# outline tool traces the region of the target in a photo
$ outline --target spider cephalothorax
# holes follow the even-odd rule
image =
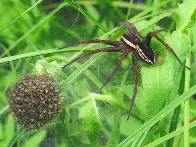
[[[61,48],[58,49],[60,49],[69,47],[81,44],[97,43],[101,43],[106,44],[112,46],[110,47],[100,48],[83,54],[73,60],[65,65],[63,68],[64,68],[68,66],[74,62],[78,60],[89,56],[100,52],[122,52],[122,53],[117,63],[116,67],[110,74],[106,80],[101,88],[102,89],[111,79],[118,70],[123,60],[127,57],[129,53],[132,54],[132,58],[134,66],[135,76],[133,95],[131,100],[130,107],[127,120],[128,118],[129,120],[130,115],[134,102],[137,92],[138,80],[139,66],[138,61],[138,57],[144,62],[152,66],[155,62],[155,55],[153,50],[150,45],[151,41],[152,36],[153,37],[159,41],[162,45],[164,45],[167,50],[172,53],[181,65],[189,69],[190,71],[190,68],[184,65],[183,64],[172,48],[161,39],[157,34],[159,32],[166,31],[166,30],[162,28],[148,33],[145,37],[141,37],[135,26],[132,23],[128,22],[121,22],[120,25],[126,27],[128,31],[123,34],[120,40],[121,41],[105,40],[98,40],[100,39],[92,40],[88,40],[74,43]]]

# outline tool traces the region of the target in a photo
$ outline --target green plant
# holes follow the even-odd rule
[[[1,66],[0,71],[0,79],[1,83],[0,88],[0,115],[1,119],[0,132],[0,142],[2,146],[11,146],[15,144],[18,146],[25,146],[28,141],[41,135],[41,139],[37,140],[37,144],[41,143],[44,144],[49,140],[59,146],[143,146],[147,145],[152,146],[158,145],[163,146],[176,146],[179,141],[186,146],[189,144],[195,146],[195,128],[190,130],[189,135],[189,127],[195,127],[195,122],[188,123],[191,119],[195,118],[196,106],[195,101],[191,98],[196,92],[195,61],[190,63],[190,60],[196,58],[195,46],[196,40],[195,34],[196,28],[195,22],[196,16],[196,5],[194,0],[185,0],[178,6],[179,1],[170,0],[158,1],[148,0],[141,5],[136,3],[120,1],[76,1],[66,0],[59,5],[57,3],[51,4],[40,0],[36,3],[34,0],[27,2],[16,0],[14,1],[3,1],[0,7],[1,23],[0,28],[0,48],[3,52],[0,59]],[[183,68],[170,53],[168,53],[160,43],[155,40],[152,41],[152,46],[155,50],[157,57],[157,64],[153,68],[141,63],[139,88],[135,105],[132,117],[130,121],[126,121],[129,99],[132,95],[133,83],[133,71],[131,66],[131,59],[129,58],[124,61],[120,70],[112,81],[99,94],[98,92],[105,78],[115,65],[118,58],[118,54],[112,54],[100,53],[87,60],[76,63],[67,69],[61,70],[62,66],[83,51],[92,50],[101,46],[97,45],[91,45],[58,50],[56,48],[78,41],[93,38],[97,38],[118,40],[125,30],[117,27],[120,21],[124,21],[127,19],[136,25],[141,34],[145,34],[150,31],[156,29],[160,26],[168,29],[171,33],[161,33],[161,37],[173,48],[182,61],[192,68],[191,73]],[[7,91],[15,82],[20,77],[27,73],[31,73],[32,69],[43,70],[56,76],[62,99],[65,104],[63,111],[56,121],[55,125],[49,124],[43,129],[36,132],[25,131],[15,127],[13,119],[8,113],[8,104]],[[190,98],[190,106],[186,105],[181,107],[179,105]],[[184,138],[179,136],[183,131],[186,132]],[[187,110],[183,115],[183,109]],[[8,117],[9,121],[5,121]],[[184,122],[182,118],[186,118]],[[9,132],[6,128],[10,128]],[[10,7],[12,5],[17,7]]]

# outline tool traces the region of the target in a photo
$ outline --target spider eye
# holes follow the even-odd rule
[[[139,42],[139,40],[136,36],[135,41],[138,42]]]

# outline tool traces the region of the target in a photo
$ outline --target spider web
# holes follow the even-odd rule
[[[103,97],[105,94],[99,92],[100,88],[94,81],[95,79],[102,83],[106,80],[107,76],[112,72],[115,67],[120,55],[120,53],[100,53],[76,62],[76,64],[80,64],[75,68],[75,64],[70,66],[63,70],[65,76],[59,81],[65,81],[65,84],[61,84],[66,87],[64,91],[66,93],[63,95],[65,102],[65,107],[76,103],[88,97],[92,94],[99,94]],[[127,126],[133,123],[132,121],[126,122],[127,113],[125,109],[121,108],[117,110],[118,108],[110,102],[107,102],[103,100],[97,100],[95,97],[95,102],[94,111],[96,111],[99,118],[100,124],[100,132],[97,137],[99,144],[106,146],[110,139],[112,132],[116,132],[120,131],[120,124],[121,120],[114,126],[115,119],[121,118],[122,114],[124,116],[122,121],[125,122],[122,126]],[[91,99],[88,100],[75,107],[74,106],[70,112],[71,119],[70,117],[71,122],[67,128],[67,134],[66,136],[69,141],[68,146],[78,146],[78,141],[80,141],[84,144],[89,144],[89,131],[88,126],[85,122],[84,118],[81,115],[80,109],[86,105]],[[130,64],[130,57],[124,62],[129,62],[127,63],[123,62],[122,66],[112,79],[104,88],[104,89],[108,91],[106,95],[108,95],[112,97],[112,99],[122,99],[125,97],[119,98],[118,91],[120,88],[120,86],[127,85],[132,85],[134,80],[133,75],[131,71]],[[70,26],[69,31],[77,32],[83,40],[87,40],[91,39],[85,31],[94,30],[96,29],[95,26],[91,26],[89,23],[89,30],[85,30],[82,26],[86,24],[85,19],[82,19],[82,15],[78,13],[76,18]],[[94,124],[94,115],[88,115],[88,124]],[[65,56],[70,56],[68,61],[72,60],[78,53],[66,53]],[[92,50],[99,48],[104,45],[95,44],[89,46]],[[100,56],[97,60],[90,65],[90,67],[86,68],[85,63],[90,64],[91,62],[89,60],[97,59],[97,56]],[[129,71],[126,78],[125,83],[121,85],[124,73]],[[81,27],[78,33],[77,25],[82,23]],[[63,41],[72,40],[72,36],[70,36]],[[126,96],[128,106],[130,97]],[[79,71],[81,66],[82,73],[78,74]],[[92,76],[96,77],[93,81]],[[81,45],[81,50],[83,49],[83,45]],[[71,83],[66,85],[67,81]],[[88,112],[88,107],[86,107],[86,111]],[[125,133],[124,133],[124,135],[130,135]],[[130,133],[132,128],[129,129]],[[122,112],[117,112],[120,110]],[[99,54],[104,54],[100,55]]]
[[[75,68],[75,64],[68,67],[63,70],[64,75],[60,78],[59,82],[65,81],[65,84],[61,84],[66,88],[63,91],[63,99],[65,102],[65,107],[76,103],[81,100],[87,98],[91,93],[96,94],[105,95],[99,92],[99,88],[92,79],[85,74],[89,72],[91,76],[93,76],[103,84],[108,75],[113,71],[120,56],[120,54],[116,53],[112,54],[108,53],[99,53],[104,55],[100,57],[88,68],[78,75],[73,74],[81,71],[78,69],[86,63],[91,63],[88,61],[97,57],[95,56],[101,56],[98,54],[82,60],[79,60],[76,64],[81,64]],[[80,108],[90,101],[91,99],[74,107],[70,111],[71,116],[70,120],[72,121],[67,128],[67,134],[66,136],[69,143],[67,144],[70,146],[78,146],[78,140],[84,143],[89,141],[88,137],[89,133],[88,127],[85,123],[83,119],[80,115]],[[97,101],[95,97],[95,105],[94,109],[97,111],[100,122],[100,133],[97,137],[98,141],[100,138],[100,144],[107,145],[112,129],[113,117],[120,117],[120,113],[115,113],[114,115],[115,107],[110,103],[106,102],[102,100]],[[105,89],[111,86],[112,88],[108,95],[112,95],[112,91],[116,90],[116,86],[120,84],[122,78],[123,72],[129,68],[125,69],[121,68],[119,72],[115,76],[106,86]],[[85,23],[82,15],[78,13],[75,19],[68,30],[74,32],[78,29],[76,28],[79,23]],[[88,40],[90,39],[87,33],[83,33],[86,31],[85,28],[81,28],[81,31],[77,32],[83,40]],[[70,55],[68,62],[69,61],[74,58],[77,53],[65,53],[65,56]],[[93,49],[100,48],[101,45],[96,44],[89,47]],[[72,40],[72,36],[67,36],[63,42],[67,42],[67,40]],[[93,119],[89,118],[89,124],[94,123]],[[97,29],[89,24],[90,25],[89,30]],[[67,83],[67,81],[71,81],[69,85],[65,86]],[[73,128],[72,125],[76,125],[78,127]],[[81,45],[81,49],[84,47]],[[126,113],[124,110],[124,116]],[[90,115],[89,115],[89,117],[94,117]],[[116,128],[117,132],[119,128]],[[110,91],[110,87],[109,90]]]
[[[62,100],[64,100],[64,107],[69,106],[87,97],[92,93],[99,94],[103,96],[106,95],[99,92],[100,85],[98,86],[84,73],[88,72],[92,75],[96,77],[102,85],[105,80],[109,74],[115,67],[120,54],[116,53],[114,54],[104,53],[100,53],[89,58],[77,62],[78,66],[71,66],[63,70],[59,70],[59,77],[58,82],[65,81],[70,78],[73,73],[79,71],[78,69],[91,59],[93,60],[98,58],[90,67],[86,69],[75,78],[71,77],[70,83],[68,86],[60,85],[63,87],[63,91],[61,91]],[[65,130],[56,131],[57,132],[49,132],[47,137],[42,144],[42,146],[48,146],[52,145],[55,140],[54,136],[56,136],[56,139],[63,140],[65,139],[61,134],[62,131],[66,134],[66,140],[69,140],[70,146],[78,146],[78,140],[80,140],[82,145],[86,144],[84,137],[88,139],[88,133],[86,130],[87,126],[83,122],[83,120],[80,116],[79,108],[83,106],[87,101],[77,106],[72,108],[69,112],[71,116],[68,125]],[[56,46],[68,44],[77,41],[76,39],[82,38],[82,40],[86,40],[91,39],[88,34],[97,29],[96,27],[89,23],[89,27],[81,27],[86,24],[86,20],[80,13],[76,12],[76,15],[72,19],[70,27],[66,31],[66,33],[62,32],[60,36],[58,31],[54,36],[52,34],[50,40],[47,40],[47,44],[51,44]],[[114,113],[115,107],[111,103],[100,100],[95,100],[95,105],[94,109],[97,111],[100,122],[100,131],[98,139],[102,145],[106,145],[108,141],[113,128],[113,119],[114,115],[120,118],[121,113]],[[107,95],[113,96],[113,91],[115,91],[117,86],[121,83],[122,75],[128,68],[123,69],[121,68],[120,70],[104,89],[109,89]],[[70,60],[77,53],[69,52],[71,53],[66,52],[61,55],[51,55],[51,59],[53,56],[57,57],[57,67],[64,64],[66,59]],[[93,49],[99,48],[103,45],[94,45],[90,47]],[[83,91],[83,84],[87,83],[86,91]],[[98,31],[96,36],[104,35]],[[77,32],[78,38],[71,33]],[[64,21],[66,17],[71,17],[68,15],[64,15]],[[89,119],[93,124],[93,117],[91,120]],[[46,70],[55,70],[51,68]],[[80,28],[76,27],[80,24]],[[133,79],[131,77],[128,82]],[[120,129],[116,128],[116,132]],[[123,115],[126,115],[125,111]],[[30,138],[29,136],[25,139]],[[42,38],[39,39],[42,41]]]

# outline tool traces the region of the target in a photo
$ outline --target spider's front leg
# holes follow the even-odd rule
[[[144,41],[149,47],[150,45],[152,36],[153,38],[154,36],[152,35],[159,33],[159,32],[168,31],[164,28],[159,28],[161,29],[154,30],[153,32],[149,32],[144,39]]]
[[[150,45],[151,38],[153,37],[157,40],[163,45],[164,45],[165,48],[174,55],[174,56],[181,65],[190,70],[191,70],[191,68],[186,66],[187,65],[184,65],[175,52],[171,47],[160,38],[157,34],[158,32],[167,31],[164,29],[158,29],[160,30],[156,30],[148,33],[146,37],[145,37],[147,41],[147,44]]]
[[[120,46],[119,45],[119,41],[107,40],[102,40],[97,39],[93,40],[87,40],[74,43],[68,45],[57,49],[62,49],[74,46],[82,44],[86,44],[97,43],[101,43],[109,45],[116,47]]]
[[[132,55],[132,59],[134,66],[135,75],[134,84],[133,94],[130,104],[130,108],[128,114],[127,120],[129,120],[131,113],[133,107],[137,92],[138,84],[139,69],[139,65],[138,60],[136,54],[137,53],[133,53]]]
[[[105,48],[102,48],[91,51],[83,54],[79,56],[73,60],[69,62],[65,65],[62,67],[64,68],[81,59],[92,55],[100,52],[121,52],[122,48],[114,47],[109,47]]]

